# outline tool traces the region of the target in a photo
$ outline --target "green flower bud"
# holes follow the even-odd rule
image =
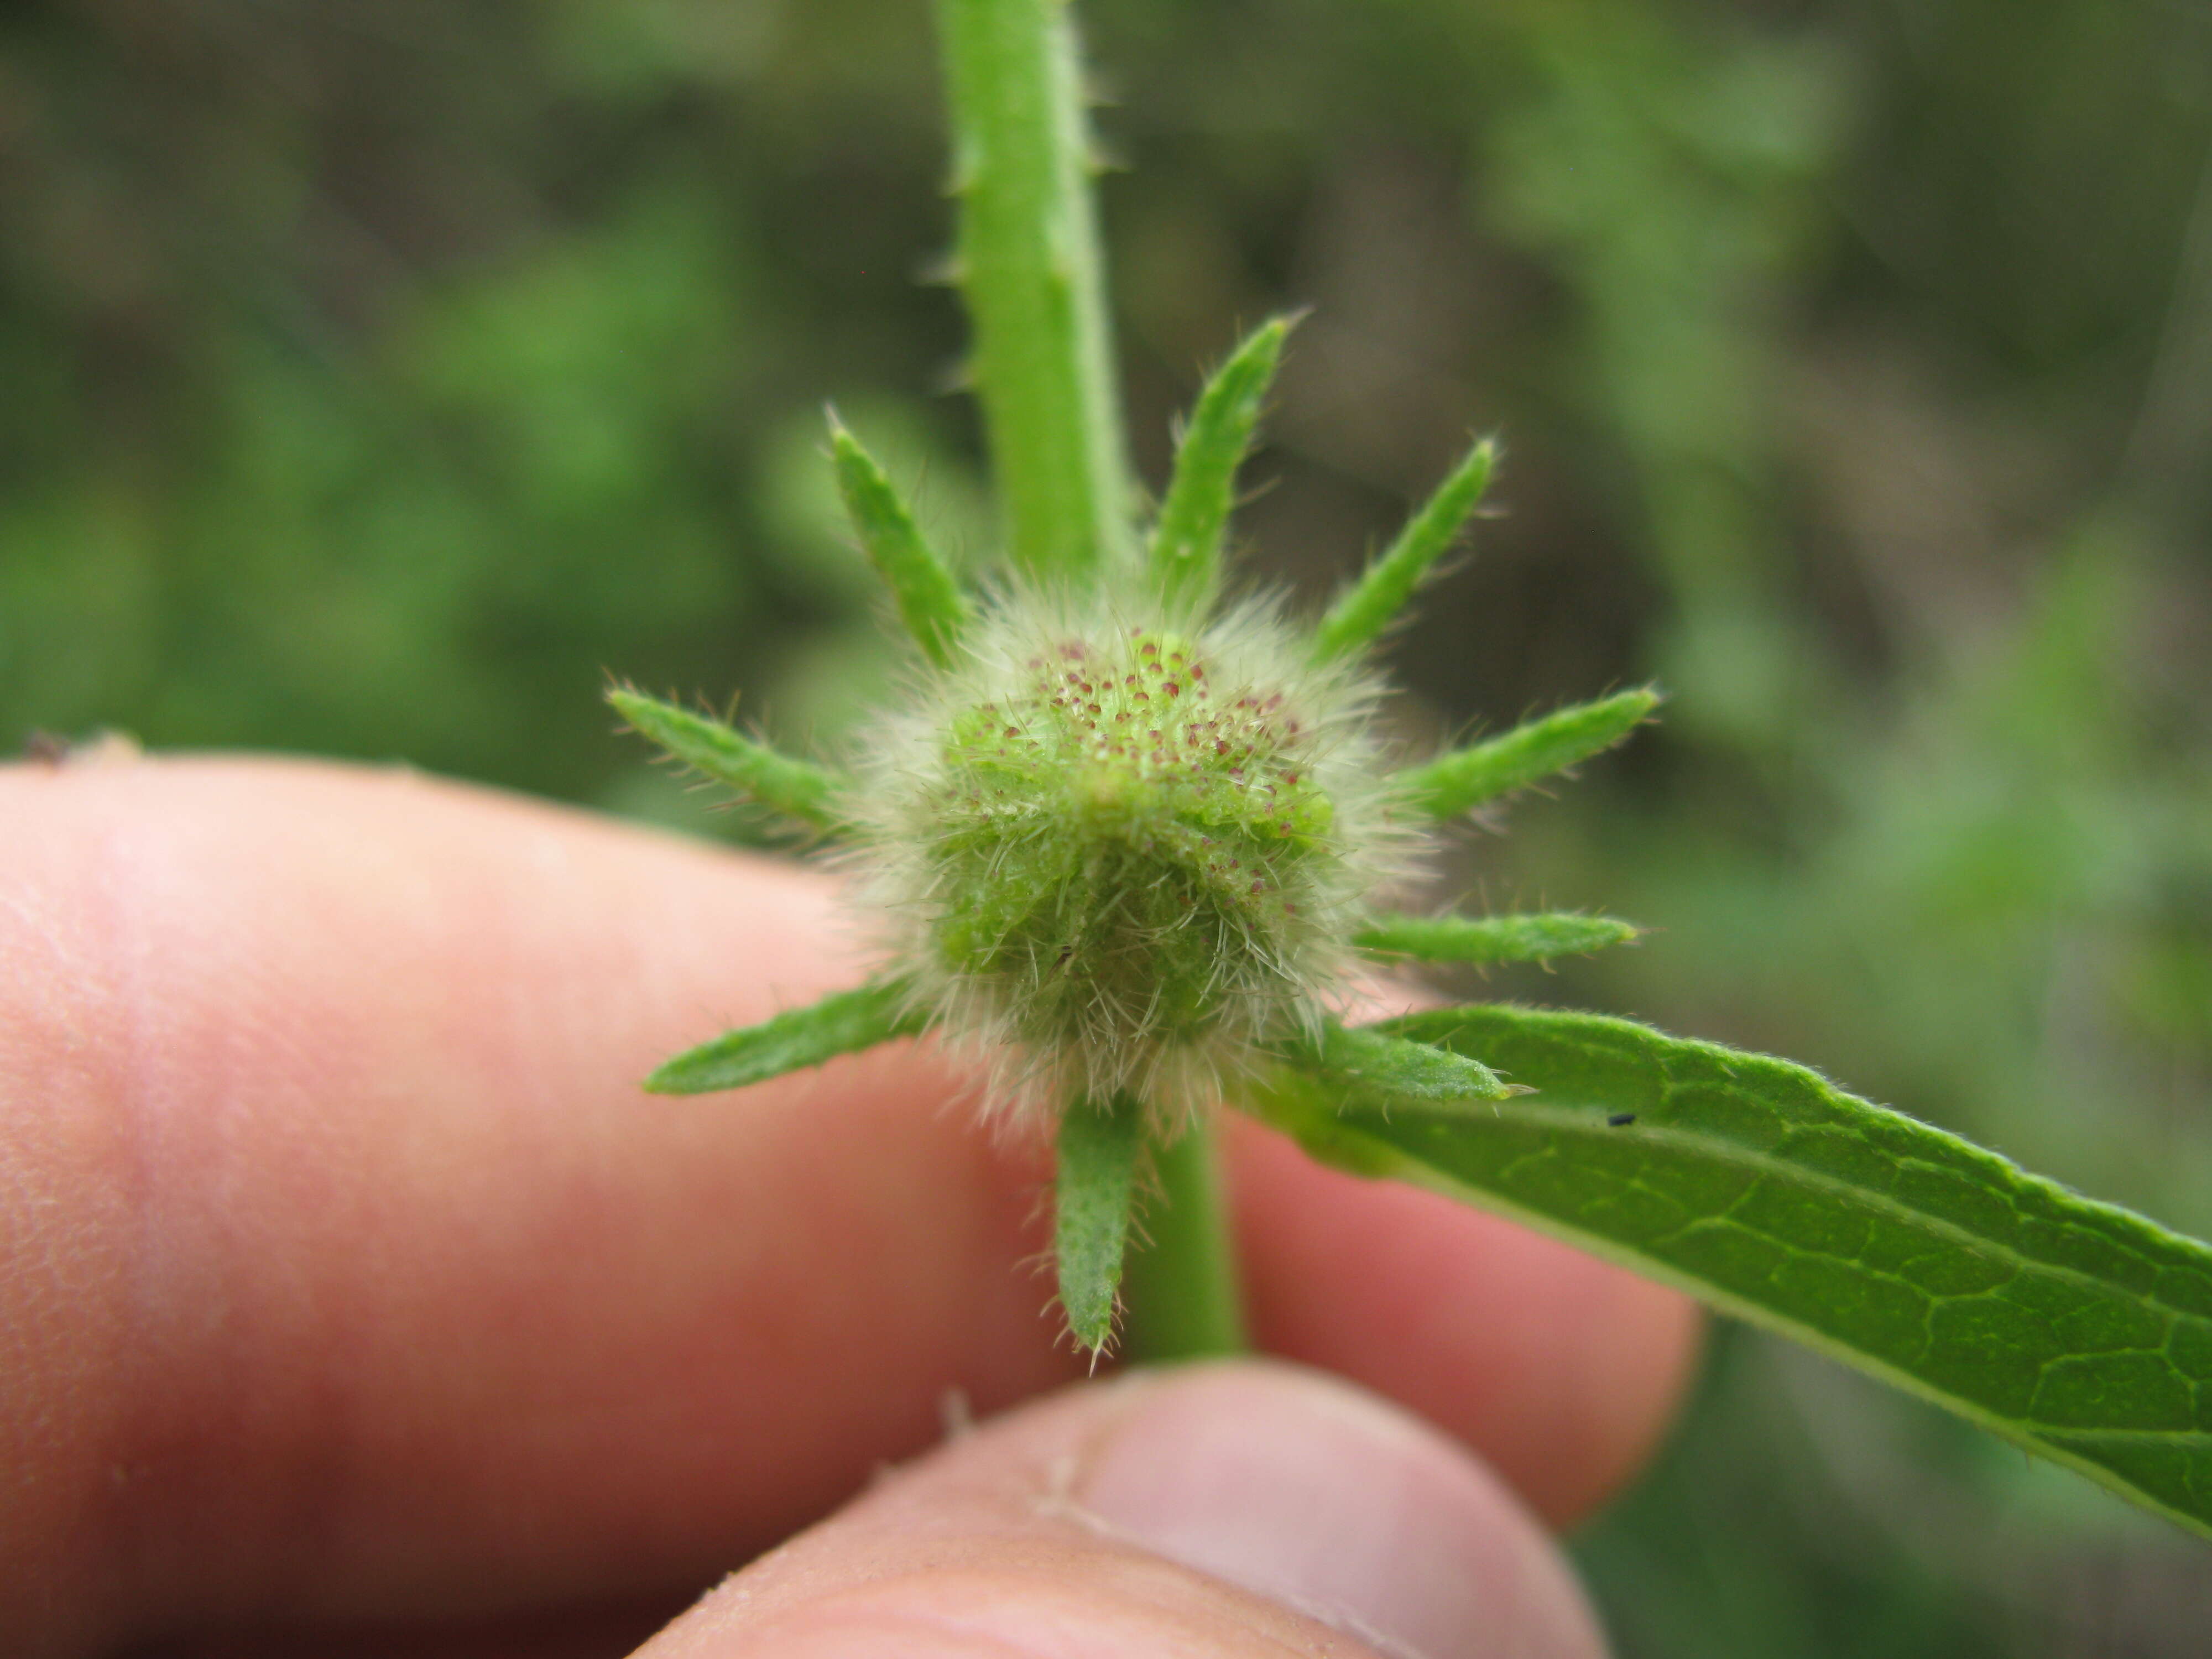
[[[1399,878],[1419,852],[1420,837],[1392,807],[1371,721],[1376,684],[1356,665],[1325,664],[1265,605],[1244,605],[1199,628],[1176,629],[1108,607],[1057,605],[1018,592],[979,620],[945,671],[927,672],[920,711],[887,723],[854,802],[865,902],[896,920],[889,950],[933,1027],[995,1060],[992,1104],[1050,1114],[1075,1095],[1137,1094],[1170,1131],[1258,1060],[1264,1045],[1319,1026],[1353,963],[1352,939],[1378,889]]]

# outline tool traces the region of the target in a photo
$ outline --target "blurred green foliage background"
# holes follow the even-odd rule
[[[1609,908],[1657,929],[1637,951],[1487,988],[1606,1008],[1788,1054],[2094,1193],[2212,1234],[2212,16],[2191,0],[1091,0],[1121,343],[1138,458],[1158,485],[1175,415],[1243,323],[1307,304],[1243,528],[1249,569],[1311,605],[1394,525],[1474,428],[1506,435],[1502,514],[1395,647],[1413,742],[1651,677],[1673,694],[1664,725],[1455,860],[1446,892]],[[155,745],[258,745],[410,763],[721,833],[741,833],[616,735],[597,696],[606,672],[741,705],[781,738],[831,748],[893,680],[818,451],[825,399],[895,465],[945,542],[980,560],[993,539],[953,297],[921,280],[949,238],[927,9],[919,0],[33,0],[0,9],[0,740],[117,726]],[[2212,1624],[2205,1550],[2058,1473],[1778,1343],[1723,1330],[1692,1416],[1658,1469],[1579,1545],[1626,1656],[2201,1655]]]

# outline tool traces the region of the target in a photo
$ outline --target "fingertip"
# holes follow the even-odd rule
[[[908,1044],[713,1101],[646,1097],[637,1079],[674,1048],[852,981],[859,969],[822,877],[486,790],[391,771],[271,761],[184,760],[0,778],[0,850],[14,880],[0,962],[0,1095],[27,1103],[0,1138],[1,1234],[14,1273],[1,1273],[0,1532],[37,1547],[0,1555],[0,1603],[23,1601],[58,1644],[252,1619],[477,1618],[544,1597],[623,1596],[693,1580],[823,1512],[884,1459],[927,1443],[948,1386],[988,1407],[1066,1379],[1025,1258],[1035,1177],[946,1110],[960,1080]]]
[[[643,1651],[646,1659],[764,1653],[836,1656],[884,1653],[1054,1659],[1157,1651],[1212,1656],[1316,1650],[1420,1659],[1598,1659],[1605,1643],[1569,1568],[1510,1491],[1465,1451],[1410,1416],[1342,1382],[1265,1362],[1245,1362],[1136,1375],[1112,1385],[1079,1386],[945,1447],[820,1528],[734,1577]]]
[[[1079,1488],[1085,1507],[1121,1537],[1362,1638],[1382,1652],[1447,1656],[1598,1654],[1604,1647],[1578,1586],[1534,1517],[1503,1480],[1428,1424],[1372,1394],[1319,1373],[1265,1363],[1195,1370],[1143,1403],[1100,1452]]]
[[[0,1562],[0,1583],[69,1583],[100,1620],[208,1618],[262,1607],[305,1617],[397,1598],[429,1617],[544,1594],[621,1593],[703,1573],[841,1498],[875,1460],[920,1444],[948,1382],[988,1406],[1068,1376],[1021,1259],[1040,1243],[1030,1216],[1040,1181],[943,1109],[957,1085],[923,1053],[856,1056],[732,1103],[646,1099],[635,1080],[672,1048],[849,981],[855,965],[820,877],[481,790],[323,764],[193,761],[0,779],[0,845],[19,877],[0,1014],[0,1066],[60,1149],[16,1131],[0,1180],[42,1200],[16,1209],[22,1229],[73,1217],[70,1271],[15,1283],[14,1305],[68,1310],[31,1334],[50,1352],[0,1416],[0,1445],[27,1443],[76,1563]],[[1620,1480],[1656,1434],[1695,1343],[1686,1304],[1628,1276],[1442,1200],[1337,1176],[1247,1124],[1234,1137],[1255,1322],[1268,1347],[1360,1378],[1490,1456],[1545,1516],[1572,1517]],[[1168,1569],[1143,1552],[1121,1567],[1141,1588]]]

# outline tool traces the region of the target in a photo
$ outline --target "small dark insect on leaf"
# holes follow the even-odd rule
[[[1609,1115],[1607,1119],[1607,1127],[1615,1128],[1626,1127],[1634,1123],[1637,1120],[1637,1114],[1633,1112],[1620,1112]]]
[[[58,766],[67,759],[70,746],[67,739],[42,730],[34,730],[27,736],[22,744],[21,754],[24,760],[46,766]]]

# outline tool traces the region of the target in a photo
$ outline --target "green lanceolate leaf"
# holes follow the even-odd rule
[[[1144,1142],[1144,1114],[1140,1103],[1125,1094],[1103,1105],[1079,1098],[1065,1112],[1059,1135],[1054,1245],[1060,1297],[1072,1332],[1081,1346],[1097,1355],[1111,1339],[1128,1234],[1133,1212],[1137,1168]]]
[[[1173,473],[1152,538],[1150,562],[1152,587],[1173,611],[1199,610],[1211,603],[1218,589],[1222,543],[1233,501],[1236,473],[1249,448],[1266,395],[1275,374],[1291,321],[1280,318],[1264,325],[1246,339],[1213,375],[1200,395],[1176,453]]]
[[[780,812],[819,831],[836,833],[848,828],[837,805],[840,781],[829,769],[784,755],[717,720],[624,687],[608,692],[608,700],[632,727],[658,744],[678,760],[732,789],[746,799]]]
[[[1592,702],[1571,706],[1519,726],[1498,737],[1397,774],[1395,782],[1408,793],[1416,809],[1441,822],[1564,769],[1618,743],[1650,715],[1660,700],[1656,692],[1640,688]]]
[[[647,1079],[644,1087],[658,1094],[692,1094],[740,1088],[899,1037],[921,1034],[926,1023],[921,1016],[907,1012],[908,987],[895,979],[831,994],[811,1006],[783,1012],[758,1025],[738,1029],[665,1061]]]
[[[1288,1073],[1256,1091],[1251,1104],[1326,1160],[1371,1175],[1401,1177],[1507,1212],[1862,1366],[2212,1535],[2212,1249],[2125,1211],[2080,1198],[1957,1138],[1844,1093],[1807,1069],[1597,1016],[1476,1006],[1388,1021],[1384,1030],[1481,1057],[1536,1091],[1501,1104],[1497,1116],[1388,1115],[1354,1102],[1340,1113],[1325,1089]]]
[[[1632,924],[1613,918],[1560,912],[1482,916],[1379,915],[1353,936],[1358,948],[1379,959],[1478,963],[1549,960],[1557,957],[1587,953],[1637,939],[1639,930]]]
[[[830,418],[832,458],[841,495],[863,548],[891,592],[902,622],[933,664],[944,668],[952,662],[958,639],[971,617],[971,608],[953,575],[925,539],[913,515],[884,471],[833,414]]]
[[[1471,1102],[1496,1102],[1517,1092],[1486,1064],[1463,1054],[1372,1027],[1348,1027],[1325,1020],[1316,1033],[1303,1034],[1281,1046],[1287,1063],[1350,1092],[1353,1098],[1386,1107],[1393,1103],[1415,1107],[1458,1107]]]
[[[1333,605],[1316,629],[1311,648],[1316,661],[1335,660],[1365,647],[1382,632],[1438,560],[1454,544],[1486,490],[1498,453],[1492,441],[1479,442],[1407,524],[1395,541]]]

